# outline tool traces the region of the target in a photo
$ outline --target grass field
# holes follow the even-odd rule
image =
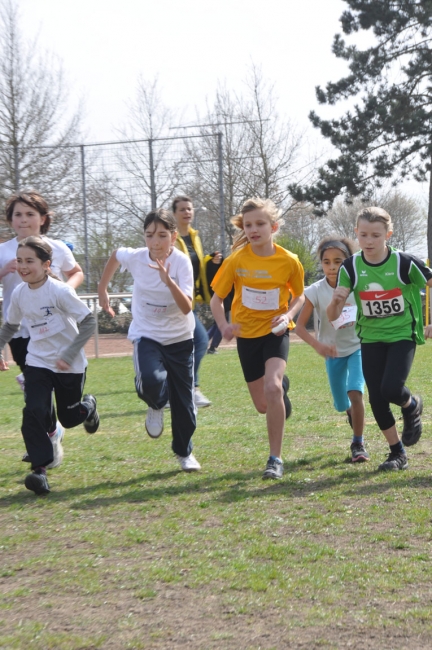
[[[0,397],[1,464],[0,487],[0,586],[0,648],[45,650],[136,649],[264,650],[289,648],[422,649],[432,647],[431,413],[430,378],[432,363],[432,343],[419,348],[409,383],[425,399],[424,432],[420,443],[409,450],[409,468],[406,472],[378,473],[377,468],[388,450],[367,409],[366,442],[372,461],[358,466],[348,463],[350,431],[344,417],[332,409],[322,359],[305,344],[291,345],[289,365],[293,414],[287,424],[284,451],[286,474],[281,482],[263,482],[261,476],[268,454],[265,419],[253,410],[234,349],[204,358],[201,389],[213,400],[213,406],[199,411],[194,451],[204,470],[197,474],[182,474],[170,450],[169,411],[163,436],[153,441],[144,433],[145,405],[136,398],[130,357],[90,361],[86,390],[97,395],[101,419],[101,431],[90,437],[81,427],[66,432],[64,464],[50,473],[51,495],[37,498],[22,486],[27,467],[20,460],[24,448],[19,430],[22,395],[14,380],[15,371],[2,373]]]

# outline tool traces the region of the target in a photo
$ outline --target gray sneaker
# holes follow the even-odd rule
[[[278,479],[282,478],[284,469],[283,462],[271,456],[270,456],[267,462],[267,465],[262,476],[263,480],[268,479]]]
[[[423,402],[420,395],[412,395],[416,402],[416,407],[410,413],[406,413],[406,409],[401,409],[404,422],[402,437],[402,443],[406,446],[412,446],[418,442],[422,433],[422,425],[421,416],[423,409]]]
[[[386,461],[379,465],[378,469],[382,471],[392,471],[403,470],[408,468],[407,455],[403,452],[390,452],[388,456]]]
[[[100,420],[96,407],[97,403],[96,398],[90,394],[85,394],[82,399],[82,403],[86,406],[88,410],[88,414],[87,418],[83,423],[85,429],[87,433],[92,434],[96,432],[99,428]]]

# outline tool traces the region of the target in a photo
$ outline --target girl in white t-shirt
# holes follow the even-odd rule
[[[133,319],[127,336],[134,344],[135,385],[138,395],[148,406],[145,424],[148,435],[152,438],[158,438],[163,432],[164,408],[169,399],[172,417],[172,448],[184,471],[195,471],[201,469],[192,452],[191,439],[196,427],[193,381],[193,334],[195,323],[192,311],[193,283],[192,265],[188,257],[174,247],[177,235],[175,219],[165,210],[159,209],[149,213],[144,220],[144,232],[146,248],[120,248],[113,252],[104,270],[99,286],[99,301],[102,308],[113,316],[114,311],[110,308],[107,287],[116,270],[121,266],[121,270],[127,270],[133,275],[132,312]]]
[[[46,236],[50,227],[52,214],[45,199],[33,189],[12,194],[6,202],[5,211],[7,222],[17,235],[12,239],[0,244],[0,279],[2,283],[3,295],[2,311],[3,321],[7,321],[10,301],[13,290],[23,282],[17,270],[17,263],[16,256],[18,243],[28,236],[40,236],[50,245],[52,252],[51,271],[59,277],[63,278],[75,290],[83,281],[84,276],[81,268],[77,263],[70,249],[63,241],[50,239]],[[17,381],[24,391],[24,371],[29,340],[29,331],[24,321],[19,330],[10,341],[9,345],[13,359],[22,371],[17,377]],[[56,417],[55,409],[53,408],[48,430],[54,446],[54,460],[50,467],[57,467],[61,463],[63,456],[63,451],[61,443],[64,432]],[[30,461],[28,454],[24,454],[23,460]]]
[[[23,413],[22,433],[33,471],[25,480],[25,486],[37,494],[44,494],[50,491],[45,469],[52,463],[54,456],[52,440],[47,433],[51,415],[52,390],[54,391],[59,420],[64,427],[70,428],[82,423],[88,433],[95,433],[99,425],[99,418],[96,408],[96,399],[91,395],[86,395],[81,399],[87,363],[83,347],[94,331],[95,321],[89,309],[78,297],[75,290],[51,274],[50,269],[52,249],[43,238],[30,236],[19,242],[17,252],[17,270],[22,281],[13,291],[10,301],[7,320],[0,330],[0,351],[19,329],[24,318],[30,334],[24,371],[25,385],[25,406]],[[9,369],[0,352],[0,370],[4,371]]]
[[[349,422],[353,429],[353,437],[351,445],[351,457],[353,462],[362,462],[370,460],[363,441],[364,419],[364,382],[361,359],[360,342],[355,332],[356,310],[355,301],[352,293],[348,299],[340,319],[332,324],[328,319],[326,310],[332,299],[337,280],[339,268],[344,260],[354,254],[354,241],[333,235],[322,240],[318,246],[318,254],[325,277],[305,289],[305,302],[296,324],[296,333],[326,359],[326,369],[335,409],[340,412],[346,411]],[[315,310],[319,321],[318,335],[315,339],[305,328]]]

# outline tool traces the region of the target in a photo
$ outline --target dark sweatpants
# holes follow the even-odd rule
[[[175,454],[184,457],[188,456],[192,450],[191,438],[196,428],[196,418],[194,402],[194,380],[193,376],[194,356],[193,339],[167,345],[162,345],[154,340],[142,337],[134,342],[134,353],[135,383],[138,396],[153,409],[162,409],[169,399],[172,419],[172,449]]]
[[[26,362],[26,358],[28,349],[29,337],[18,337],[12,338],[9,342],[9,347],[10,347],[13,359],[20,368],[23,374],[24,373]],[[47,429],[47,433],[52,433],[56,427],[56,422],[57,418],[56,413],[54,406],[53,400],[51,400],[52,405],[51,418],[51,422],[54,424],[50,424],[51,428]]]
[[[85,380],[85,374],[63,373],[58,373],[48,369],[31,366],[25,366],[24,370],[25,384],[25,406],[23,411],[22,434],[33,468],[47,465],[53,461],[53,448],[51,440],[47,432],[56,429],[52,422],[52,391],[54,391],[57,408],[57,416],[61,424],[66,428],[71,428],[83,423],[88,416],[88,408],[80,403]]]
[[[413,362],[416,348],[415,342],[407,340],[403,340],[392,343],[377,342],[361,344],[362,363],[363,372],[369,395],[369,400],[376,422],[381,430],[387,430],[396,423],[390,408],[390,403],[401,406],[409,400],[411,392],[405,385]]]

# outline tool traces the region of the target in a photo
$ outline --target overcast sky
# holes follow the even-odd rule
[[[28,39],[39,33],[39,43],[60,57],[76,94],[85,98],[87,132],[89,140],[108,140],[116,137],[115,131],[126,119],[126,101],[134,97],[138,76],[152,80],[157,74],[165,102],[183,112],[183,119],[194,123],[197,109],[203,111],[206,101],[213,98],[218,81],[240,92],[250,63],[261,66],[264,75],[274,82],[279,100],[278,109],[281,116],[291,118],[301,126],[308,125],[307,114],[316,105],[314,87],[337,79],[346,71],[345,64],[335,58],[330,49],[334,34],[339,31],[339,17],[347,5],[341,0],[218,0],[214,2],[201,0],[19,0],[23,18],[22,27]]]
[[[347,72],[346,64],[332,54],[331,48],[334,35],[340,30],[339,18],[348,5],[342,0],[172,0],[17,0],[22,10],[21,28],[28,39],[39,36],[39,44],[60,57],[73,91],[72,99],[84,98],[86,142],[99,142],[119,139],[118,130],[127,120],[127,101],[134,98],[139,76],[152,81],[157,75],[164,102],[180,112],[182,124],[196,123],[198,111],[203,115],[207,101],[211,103],[219,82],[240,93],[251,63],[260,66],[265,77],[274,84],[278,100],[277,109],[280,117],[290,119],[299,127],[308,129],[308,139],[313,149],[323,150],[329,146],[310,125],[307,117],[310,110],[315,108],[320,115],[330,117],[343,109],[339,107],[321,107],[315,100],[315,87],[338,79]],[[427,198],[427,187],[409,181],[402,188],[412,194]],[[371,42],[371,36],[363,33],[356,36],[356,43],[363,47]]]

